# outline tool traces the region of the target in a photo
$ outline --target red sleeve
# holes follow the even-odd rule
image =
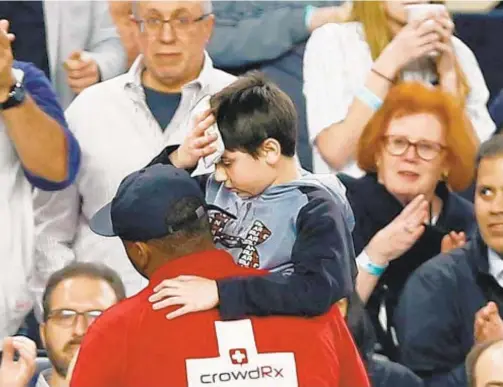
[[[121,387],[120,377],[122,372],[121,361],[121,354],[126,353],[121,350],[124,341],[120,339],[120,335],[112,329],[101,330],[98,319],[88,330],[81,345],[76,364],[71,379],[70,387]]]
[[[329,313],[333,316],[333,330],[335,337],[335,341],[338,345],[339,358],[340,368],[340,386],[343,387],[349,386],[354,387],[371,387],[366,370],[358,350],[353,340],[350,332],[337,306],[334,306]]]

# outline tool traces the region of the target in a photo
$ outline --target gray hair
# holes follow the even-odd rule
[[[212,1],[210,0],[202,0],[204,1],[200,1],[202,9],[204,14],[211,14],[212,12]],[[138,3],[142,0],[132,0],[131,14],[136,18],[138,17]],[[196,0],[191,0],[194,1]]]

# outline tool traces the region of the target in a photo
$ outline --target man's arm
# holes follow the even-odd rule
[[[221,316],[225,319],[240,318],[247,315],[269,315],[273,314],[314,316],[325,313],[333,303],[350,295],[354,287],[353,278],[355,270],[354,251],[350,232],[338,203],[322,194],[313,196],[300,212],[297,221],[297,237],[292,252],[292,261],[294,265],[294,274],[285,277],[280,273],[272,273],[263,277],[235,278],[217,281]]]
[[[91,33],[91,38],[88,47],[86,47],[86,52],[91,58],[95,60],[98,66],[100,74],[100,80],[106,80],[126,72],[127,60],[127,55],[112,19],[107,1],[101,0],[88,2],[92,8],[93,22]]]
[[[208,47],[208,51],[216,66],[222,68],[235,68],[275,59],[292,49],[296,45],[306,40],[314,29],[328,22],[334,22],[341,21],[343,13],[339,7],[326,7],[313,9],[310,13],[306,7],[288,3],[279,8],[268,9],[267,2],[251,2],[227,1],[213,2],[214,11],[216,18],[213,34]]]
[[[49,277],[55,272],[75,260],[75,253],[73,249],[73,244],[77,233],[79,216],[81,208],[81,200],[78,190],[78,184],[77,183],[57,192],[48,192],[36,189],[33,193],[34,222],[35,230],[34,263],[34,270],[29,283],[35,304],[34,308],[36,317],[40,322],[43,312],[42,299]]]
[[[466,354],[460,351],[461,342],[460,336],[464,335],[460,327],[462,323],[458,317],[456,301],[456,287],[448,266],[439,265],[440,261],[436,257],[417,270],[409,279],[403,291],[394,314],[394,324],[398,338],[401,362],[424,379],[426,387],[453,387],[466,385],[466,378],[464,368],[464,358]],[[453,259],[448,256],[438,256],[447,262]]]
[[[27,93],[25,101],[17,106],[0,112],[10,138],[24,167],[26,176],[33,185],[45,190],[56,190],[65,188],[73,182],[77,173],[80,161],[80,149],[76,140],[69,131],[61,108],[52,87],[42,71],[27,63],[14,62],[14,67],[24,71],[24,86]]]

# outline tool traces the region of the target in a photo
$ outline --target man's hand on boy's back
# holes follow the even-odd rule
[[[184,141],[175,152],[170,155],[170,161],[176,168],[187,169],[194,168],[198,163],[200,158],[210,155],[216,151],[216,146],[214,143],[217,138],[216,134],[205,135],[205,132],[209,127],[215,123],[215,118],[209,110],[199,115],[195,120],[195,125],[191,132],[187,136]]]

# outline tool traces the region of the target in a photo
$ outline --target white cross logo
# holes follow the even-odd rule
[[[235,361],[232,363],[242,364],[243,362],[247,357],[248,356],[239,349],[235,349],[237,350],[231,350],[231,359]]]

